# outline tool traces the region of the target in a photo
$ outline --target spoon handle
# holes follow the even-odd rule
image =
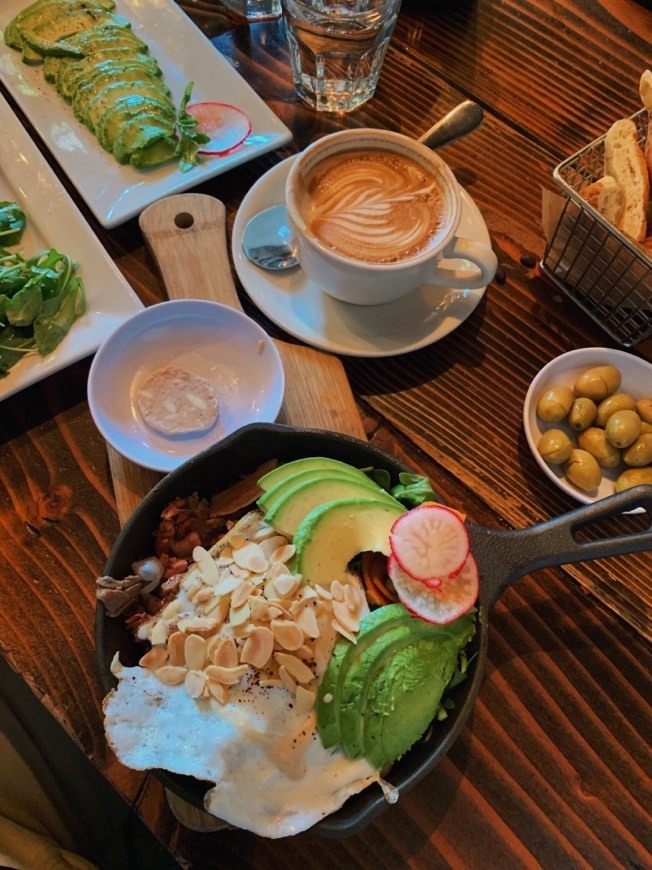
[[[434,150],[459,139],[476,129],[483,120],[483,110],[480,105],[470,100],[466,100],[455,107],[446,115],[434,124],[418,141]]]

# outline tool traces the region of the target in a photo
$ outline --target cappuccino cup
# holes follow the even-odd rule
[[[397,300],[425,283],[456,289],[474,289],[486,286],[494,277],[498,260],[489,245],[457,235],[462,209],[461,190],[449,166],[430,148],[401,134],[382,130],[354,129],[327,135],[301,152],[290,167],[285,189],[288,221],[297,239],[299,264],[307,276],[326,293],[343,302],[361,305],[377,305]],[[439,264],[442,259],[460,261],[454,269]]]

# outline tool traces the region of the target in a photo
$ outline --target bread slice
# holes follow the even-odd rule
[[[650,182],[645,157],[638,143],[638,135],[635,122],[629,118],[615,121],[605,136],[605,174],[613,177],[624,194],[624,211],[617,227],[637,241],[642,241],[646,235],[646,219],[650,188]]]
[[[652,180],[652,70],[645,70],[641,76],[639,88],[641,100],[644,107],[648,113],[648,126],[645,153],[646,151],[646,160],[650,177]]]
[[[619,226],[624,212],[625,200],[623,192],[613,176],[604,176],[582,190],[582,195],[586,201],[608,221],[615,226]]]

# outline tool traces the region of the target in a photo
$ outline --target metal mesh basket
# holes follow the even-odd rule
[[[557,225],[545,252],[541,266],[544,273],[619,343],[629,348],[652,335],[652,253],[615,228],[581,197],[580,191],[604,175],[604,135],[556,166],[553,177],[567,198]],[[647,111],[642,110],[631,117],[637,124],[641,146],[646,141],[648,118]]]

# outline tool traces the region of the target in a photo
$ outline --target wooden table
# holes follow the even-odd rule
[[[650,553],[539,571],[507,592],[493,611],[488,671],[468,727],[439,767],[363,833],[340,842],[318,840],[308,833],[284,841],[266,841],[242,832],[194,833],[175,821],[156,778],[124,769],[106,748],[101,719],[102,694],[94,658],[94,584],[120,527],[106,445],[92,423],[86,399],[88,359],[4,402],[0,422],[1,563],[0,608],[2,694],[74,796],[82,787],[76,764],[87,764],[87,777],[107,793],[106,837],[120,839],[130,804],[182,866],[480,867],[641,867],[650,863],[649,777]],[[546,247],[541,225],[541,189],[553,189],[552,169],[559,161],[604,132],[613,121],[639,109],[637,80],[652,58],[652,14],[634,0],[489,0],[428,4],[405,0],[375,98],[349,117],[318,115],[299,104],[292,87],[282,22],[247,25],[212,0],[179,3],[293,132],[293,143],[199,187],[225,202],[229,229],[246,190],[270,167],[327,132],[351,126],[384,126],[417,137],[460,100],[471,97],[485,107],[486,120],[479,131],[442,153],[484,214],[501,267],[479,307],[459,329],[429,348],[386,359],[343,358],[362,426],[369,440],[430,475],[446,499],[483,525],[520,528],[572,509],[576,504],[542,476],[526,444],[521,422],[522,402],[533,375],[552,357],[579,346],[614,346],[606,333],[543,278],[537,265]],[[69,184],[68,188],[107,250],[147,305],[164,299],[163,285],[135,220],[109,232],[97,225]],[[240,287],[242,305],[274,335],[284,337],[253,306]],[[149,853],[131,844],[137,867],[160,866]],[[650,347],[635,351],[650,359]]]

